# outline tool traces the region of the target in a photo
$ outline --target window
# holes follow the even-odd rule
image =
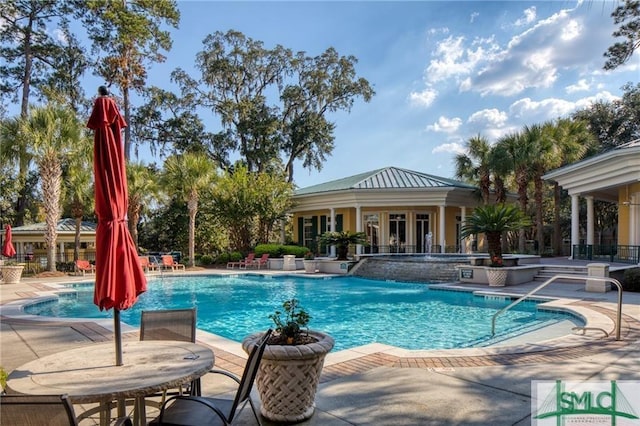
[[[406,240],[406,214],[389,214],[389,244],[391,252],[404,252]]]
[[[368,245],[365,248],[365,253],[378,253],[379,237],[379,218],[378,214],[364,214],[364,226]]]

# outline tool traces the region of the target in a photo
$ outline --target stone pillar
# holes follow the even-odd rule
[[[363,232],[362,225],[362,218],[361,209],[360,205],[356,205],[356,232]],[[362,245],[357,243],[356,248],[356,253],[357,255],[362,254]]]
[[[469,238],[463,238],[460,243],[462,253],[469,253],[470,251],[469,242]],[[466,209],[465,205],[460,207],[461,217],[461,227],[465,225],[466,219]]]
[[[591,196],[586,196],[587,210],[587,242],[586,240],[587,245],[593,245],[594,243],[594,198]]]
[[[283,258],[283,270],[288,271],[296,270],[296,264],[295,255],[284,255]]]
[[[585,289],[588,292],[593,292],[604,293],[611,290],[611,283],[609,282],[598,280],[593,280],[587,279]],[[599,263],[592,263],[587,265],[588,269],[588,277],[609,277],[609,264]]]
[[[439,208],[439,243],[441,247],[441,253],[445,253],[445,246],[446,242],[445,237],[445,205],[440,205]]]
[[[336,231],[335,226],[335,210],[334,208],[330,208],[330,217],[328,227],[329,225],[329,230],[332,232]],[[332,257],[336,257],[336,248],[333,244],[330,248],[330,256]]]
[[[575,194],[571,194],[571,198],[571,259],[577,259],[577,253],[573,252],[575,246],[579,244],[579,196]]]

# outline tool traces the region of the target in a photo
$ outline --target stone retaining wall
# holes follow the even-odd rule
[[[458,272],[456,267],[459,265],[469,265],[468,260],[444,260],[432,259],[428,260],[412,259],[365,258],[354,268],[351,274],[359,277],[383,280],[391,280],[411,282],[453,282],[458,281]]]

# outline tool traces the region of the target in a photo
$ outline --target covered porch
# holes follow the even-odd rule
[[[552,171],[543,176],[544,180],[554,181],[567,191],[571,199],[571,259],[607,261],[634,264],[640,263],[640,139],[594,157]],[[605,201],[617,205],[617,227],[615,231],[616,240],[610,243],[603,243],[596,235],[594,200]],[[586,224],[581,218],[581,199],[585,202]]]

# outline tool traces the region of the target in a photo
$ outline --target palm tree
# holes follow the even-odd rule
[[[31,154],[28,150],[28,142],[20,132],[20,124],[23,118],[16,117],[3,120],[0,126],[0,140],[5,141],[12,141],[12,143],[0,143],[0,160],[6,164],[18,164],[18,170],[17,183],[19,192],[15,208],[16,216],[14,222],[14,226],[20,226],[24,224],[24,218],[27,207],[27,177],[33,160]]]
[[[127,163],[128,202],[128,227],[133,240],[136,247],[138,247],[138,233],[137,226],[144,208],[150,204],[157,194],[159,190],[159,186],[155,177],[155,172],[148,166],[138,163]]]
[[[491,180],[490,157],[491,147],[487,139],[479,135],[471,138],[467,141],[467,154],[458,154],[455,159],[456,169],[455,175],[459,179],[463,179],[479,186],[484,205],[489,203]]]
[[[85,214],[93,210],[92,207],[94,200],[93,175],[92,162],[92,139],[86,136],[81,142],[81,149],[78,149],[75,156],[69,158],[69,163],[65,171],[64,185],[65,193],[67,199],[70,207],[72,217],[74,217],[76,226],[74,250],[74,261],[79,259],[79,254],[81,227],[82,220]]]
[[[466,238],[472,235],[480,234],[484,233],[487,240],[488,251],[492,265],[502,265],[502,253],[501,240],[503,233],[513,231],[518,231],[525,227],[530,225],[530,220],[515,205],[499,204],[494,205],[491,204],[477,207],[467,219],[461,230],[461,237]]]
[[[214,177],[215,168],[213,163],[206,155],[199,153],[190,153],[188,152],[180,155],[174,155],[168,158],[165,162],[164,180],[166,188],[184,199],[187,203],[189,218],[189,261],[191,266],[195,266],[195,219],[198,208],[198,203],[201,191],[211,185]]]
[[[365,244],[367,241],[365,232],[337,231],[332,232],[326,232],[320,236],[320,243],[326,245],[336,245],[337,260],[347,260],[348,249],[351,244]]]
[[[530,165],[533,161],[534,150],[532,144],[532,139],[525,137],[520,133],[511,133],[500,138],[494,148],[494,166],[499,174],[505,176],[512,172],[517,187],[518,199],[521,211],[526,215],[528,204],[528,187],[531,178],[530,169]],[[518,249],[522,254],[525,250],[525,230],[520,228],[518,242]]]
[[[72,110],[54,105],[33,108],[27,117],[20,121],[19,133],[28,141],[28,149],[37,166],[40,177],[46,225],[45,240],[48,248],[47,255],[47,270],[56,272],[55,260],[56,256],[57,222],[61,214],[60,204],[62,184],[62,170],[63,164],[75,155],[82,140],[84,126],[77,118]]]
[[[549,170],[555,169],[582,159],[596,143],[597,139],[589,130],[587,122],[577,119],[559,119],[552,127],[548,129],[554,144],[556,154],[549,159],[554,160],[549,163]],[[555,255],[560,255],[562,244],[562,233],[560,228],[561,190],[557,182],[554,182],[554,239],[553,243]]]
[[[540,125],[525,126],[522,133],[522,137],[528,139],[528,145],[531,149],[531,157],[530,170],[534,185],[534,195],[536,218],[536,238],[539,250],[544,248],[543,200],[544,184],[542,177],[549,169],[554,157],[557,155],[555,149],[552,138],[550,137],[548,129],[552,124],[548,122]]]

